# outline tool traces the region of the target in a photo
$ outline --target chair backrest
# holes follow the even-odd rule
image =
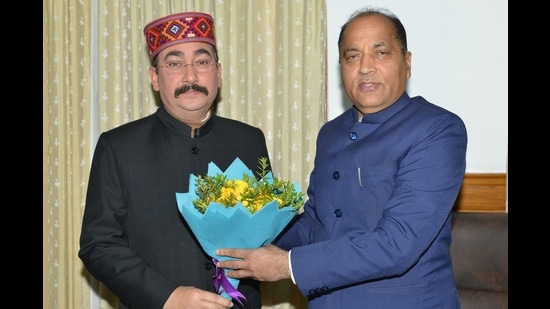
[[[508,213],[452,212],[452,240],[450,248],[456,285],[459,293],[462,309],[497,309],[508,308]]]

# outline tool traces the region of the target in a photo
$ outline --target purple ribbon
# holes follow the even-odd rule
[[[221,296],[224,292],[228,294],[231,298],[238,302],[241,306],[245,306],[240,299],[246,300],[246,297],[235,288],[227,278],[223,269],[216,266],[218,261],[217,259],[213,258],[212,259],[213,264],[214,262],[215,268],[214,281],[213,281],[215,289]],[[219,289],[221,285],[222,289]]]

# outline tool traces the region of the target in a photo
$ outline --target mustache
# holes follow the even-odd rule
[[[190,90],[193,90],[201,92],[208,96],[209,92],[207,88],[201,86],[196,84],[186,84],[181,87],[176,89],[175,92],[175,97],[176,99],[179,95],[184,93]]]

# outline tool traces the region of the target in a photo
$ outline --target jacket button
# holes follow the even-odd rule
[[[192,151],[193,154],[198,154],[200,150],[199,149],[198,147],[192,147],[191,151]]]
[[[336,209],[335,211],[334,209],[334,214],[336,218],[340,218],[342,215],[342,211],[340,209]]]
[[[207,270],[211,270],[213,268],[213,264],[210,262],[208,262],[204,264],[204,268]]]
[[[334,171],[333,174],[333,179],[337,180],[338,178],[339,180],[340,175],[338,171]]]
[[[349,133],[349,139],[352,140],[356,140],[357,138],[357,134],[356,132],[353,132]]]

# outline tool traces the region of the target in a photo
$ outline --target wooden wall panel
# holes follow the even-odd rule
[[[507,205],[507,184],[506,173],[498,174],[479,174],[471,173],[465,175],[461,189],[453,210],[465,212],[508,212]]]

